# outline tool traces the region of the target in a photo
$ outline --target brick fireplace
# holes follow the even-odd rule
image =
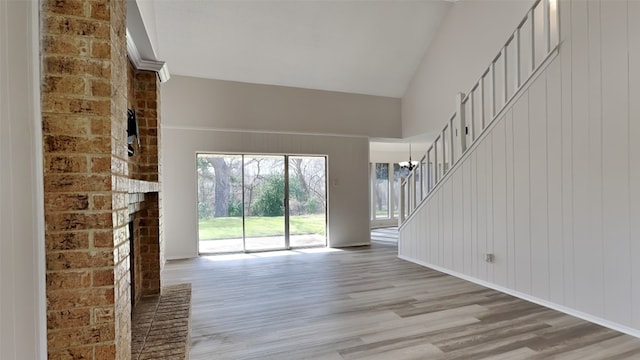
[[[159,174],[159,80],[154,72],[135,70],[127,59],[126,46],[126,2],[122,0],[42,0],[41,19],[42,103],[44,168],[47,317],[47,338],[49,359],[131,359],[131,297],[129,221],[133,218],[136,244],[139,248],[134,260],[136,290],[134,299],[144,295],[157,294],[160,290],[160,271],[164,262]],[[132,158],[127,155],[127,108],[136,110],[141,143]]]

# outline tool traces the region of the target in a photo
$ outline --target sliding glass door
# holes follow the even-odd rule
[[[288,204],[289,238],[291,247],[326,246],[326,162],[324,157],[316,157],[288,156]]]
[[[326,246],[326,158],[321,156],[255,155],[237,155],[197,154],[198,183],[199,253],[217,253],[262,251],[306,247]]]
[[[244,160],[244,205],[245,251],[280,250],[286,248],[285,239],[285,156],[255,156],[245,155]]]

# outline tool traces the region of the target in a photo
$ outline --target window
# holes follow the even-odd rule
[[[401,168],[398,163],[372,163],[370,169],[371,169],[370,180],[371,193],[370,200],[372,226],[383,225],[387,226],[394,225],[399,216],[400,210],[400,183],[408,174],[406,168]]]
[[[375,165],[375,196],[375,219],[386,219],[390,218],[389,205],[390,195],[389,168],[389,164],[377,163]]]

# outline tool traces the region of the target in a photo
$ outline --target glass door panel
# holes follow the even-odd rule
[[[245,251],[277,250],[286,248],[285,239],[285,169],[284,156],[248,155],[244,155],[244,203]]]
[[[326,158],[320,157],[289,156],[288,160],[289,220],[289,241],[290,247],[326,246]]]
[[[243,245],[243,234],[242,177],[242,157],[238,155],[197,154],[198,203],[198,223],[199,253],[240,252],[244,250]]]
[[[326,246],[327,236],[326,220],[327,212],[326,157],[320,156],[227,155],[219,154],[198,154],[196,159],[198,202],[198,248],[200,254],[274,250],[278,250],[294,247]]]

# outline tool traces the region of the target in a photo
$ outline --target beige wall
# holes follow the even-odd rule
[[[375,163],[398,163],[404,161],[408,161],[409,157],[408,151],[403,152],[391,151],[382,151],[370,150],[370,162]],[[414,157],[413,160],[417,160]]]
[[[261,85],[177,76],[172,76],[171,80],[163,85],[163,113],[165,124],[169,126],[187,126],[220,129],[247,130],[325,134],[355,135],[396,138],[401,137],[400,99],[277,86]]]
[[[38,22],[37,3],[28,1],[0,1],[0,170],[0,270],[0,360],[46,359],[46,339],[44,283],[44,220],[42,210],[42,160],[40,142],[41,137],[38,104],[36,94],[39,87],[37,26]]]
[[[328,155],[328,202],[329,246],[335,247],[369,244],[368,161],[368,139],[363,137],[319,136],[305,135],[182,129],[164,126],[162,131],[163,143],[162,147],[163,167],[162,182],[163,186],[166,252],[169,259],[193,257],[197,255],[196,162],[196,152],[281,154]]]
[[[506,41],[508,37],[533,3],[531,0],[465,0],[456,2],[450,10],[424,58],[402,100],[402,128],[403,138],[425,133],[435,134],[440,131],[446,122],[455,111],[455,95],[460,92],[468,92]]]
[[[328,199],[329,245],[333,247],[369,244],[369,199],[368,176],[369,149],[368,134],[383,134],[387,137],[399,134],[399,99],[385,98],[289,88],[180,77],[176,76],[162,86],[162,151],[164,211],[167,259],[197,256],[196,167],[196,152],[324,155],[328,156]],[[336,132],[343,135],[329,135]]]

